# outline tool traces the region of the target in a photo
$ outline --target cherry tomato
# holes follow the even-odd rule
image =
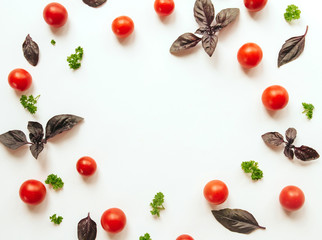
[[[222,203],[227,199],[228,195],[228,189],[225,183],[219,180],[212,180],[205,185],[203,193],[204,193],[204,197],[205,197],[207,201],[213,204],[218,205]]]
[[[130,17],[126,16],[122,16],[115,18],[112,23],[112,29],[115,35],[120,38],[125,38],[127,37],[133,32],[134,28],[134,23],[132,19]]]
[[[26,203],[32,205],[36,205],[41,203],[44,199],[46,195],[46,189],[43,183],[39,182],[41,181],[30,179],[32,180],[28,180],[23,183],[20,188],[19,193],[21,200]]]
[[[94,174],[97,168],[97,165],[94,159],[90,157],[86,156],[82,157],[77,161],[77,162],[76,166],[77,170],[81,175],[86,176],[90,176]]]
[[[171,14],[174,10],[175,5],[173,0],[155,0],[154,4],[154,8],[156,12],[159,16],[167,16]]]
[[[267,0],[244,0],[244,4],[245,6],[249,11],[256,12],[261,10],[266,6]]]
[[[54,2],[49,4],[44,8],[43,13],[43,17],[46,22],[51,26],[57,28],[64,26],[67,21],[68,17],[68,13],[65,7],[58,3]]]
[[[110,233],[117,233],[123,230],[126,224],[126,216],[122,210],[118,208],[111,208],[107,210],[106,210],[101,217],[101,224],[104,230]]]
[[[18,68],[11,71],[8,76],[8,82],[11,87],[16,90],[23,91],[28,90],[31,85],[32,81],[32,77],[31,76],[26,70]]]
[[[294,211],[300,209],[303,205],[305,201],[305,197],[303,191],[299,188],[295,186],[290,185],[283,188],[279,196],[279,201],[283,208],[289,211]]]
[[[249,69],[255,67],[261,62],[263,55],[261,48],[256,44],[254,43],[246,43],[238,50],[237,57],[238,61],[242,67]]]
[[[265,89],[262,95],[262,101],[265,107],[270,110],[279,110],[284,108],[287,104],[289,100],[289,96],[287,91],[286,90],[286,89],[281,86],[277,85],[273,85]]]
[[[191,236],[184,234],[182,235],[181,235],[175,240],[194,240]]]

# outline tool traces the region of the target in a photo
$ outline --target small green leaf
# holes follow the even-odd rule
[[[52,222],[58,225],[62,222],[63,218],[62,216],[58,216],[55,214],[53,214],[53,215],[49,217],[51,221]]]
[[[75,54],[71,54],[68,58],[67,56],[67,62],[69,63],[69,67],[72,69],[78,69],[81,65],[81,61],[83,57],[83,48],[79,46],[79,47],[75,49]]]
[[[45,181],[46,184],[49,184],[53,186],[53,189],[57,190],[61,189],[64,185],[64,183],[61,178],[56,175],[52,174],[50,174]]]
[[[263,173],[258,167],[258,163],[254,161],[244,161],[246,162],[242,162],[241,166],[245,173],[251,173],[251,178],[254,180],[258,180],[262,178],[263,177]]]
[[[26,95],[22,95],[20,99],[20,102],[24,108],[28,110],[31,114],[35,114],[37,110],[37,106],[34,105],[37,104],[38,98],[39,100],[40,95],[36,96],[38,97],[33,97],[33,95],[30,95],[28,98]]]
[[[51,41],[52,46],[53,45],[57,44],[56,43],[56,42],[53,38]]]
[[[314,106],[312,104],[304,103],[303,101],[302,105],[304,109],[305,110],[301,113],[305,113],[308,119],[312,119],[313,115]]]
[[[293,20],[299,19],[300,17],[301,12],[296,5],[292,4],[293,5],[288,5],[286,9],[286,12],[284,13],[284,17],[286,21],[291,22]]]
[[[158,192],[155,196],[153,200],[150,204],[150,205],[152,208],[152,210],[150,211],[152,215],[158,215],[156,216],[160,217],[160,210],[164,210],[165,209],[163,205],[164,201],[164,194],[162,192]]]
[[[144,236],[140,236],[139,240],[152,240],[149,234],[147,232]]]

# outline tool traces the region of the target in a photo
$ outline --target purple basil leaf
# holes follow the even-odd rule
[[[302,145],[301,147],[295,147],[295,156],[299,159],[303,161],[307,161],[314,160],[320,157],[317,151],[312,148],[311,148],[307,146]]]
[[[85,218],[79,221],[78,226],[78,239],[81,240],[94,240],[96,239],[97,231],[97,226],[95,222],[91,219],[89,214],[88,212],[88,216]]]
[[[307,26],[305,34],[300,36],[293,37],[285,41],[285,43],[283,44],[278,56],[278,67],[279,67],[298,58],[304,50],[305,44],[305,38],[308,30],[308,26]]]
[[[210,27],[214,19],[214,13],[215,15],[214,7],[211,1],[212,0],[197,0],[195,1],[194,10],[194,16],[197,22],[200,26],[206,26]]]
[[[262,139],[263,139],[265,143],[271,146],[277,146],[281,145],[284,141],[283,137],[280,133],[276,132],[269,132],[267,133],[266,133],[262,135]]]
[[[34,158],[37,159],[39,154],[41,153],[44,148],[44,144],[41,142],[39,143],[34,143],[30,146],[30,150]]]
[[[191,33],[185,33],[180,36],[175,40],[170,49],[170,53],[174,54],[179,53],[185,50],[193,47],[197,45],[201,40],[202,39]]]
[[[297,133],[296,129],[294,128],[288,128],[286,131],[285,135],[288,142],[288,144],[292,144],[294,141],[296,137]]]
[[[42,142],[42,141],[44,134],[43,128],[41,124],[37,122],[29,121],[27,127],[30,133],[29,136],[31,142],[34,143],[38,143]]]
[[[212,210],[212,212],[217,221],[223,225],[224,227],[233,232],[243,233],[246,234],[250,233],[255,230],[261,228],[261,229],[265,229],[265,227],[260,226],[252,214],[244,210],[238,209],[234,209],[224,208],[226,209],[216,210]]]
[[[26,137],[26,136],[22,131],[18,130],[12,130],[0,135],[0,142],[5,146],[10,149],[15,150],[22,146],[26,144],[28,144]]]
[[[216,17],[216,22],[217,22],[214,28],[220,30],[225,27],[227,26],[237,18],[240,12],[241,11],[237,8],[226,8],[228,9],[224,9],[219,12]]]
[[[29,63],[33,66],[36,66],[38,62],[39,58],[39,48],[37,43],[33,41],[29,34],[28,34],[25,40],[22,45],[23,51],[24,56]]]
[[[287,157],[291,160],[293,160],[294,156],[294,152],[292,148],[290,148],[287,144],[284,149],[284,155]]]
[[[208,28],[210,27],[201,27],[199,28],[195,31],[195,34],[203,35],[209,31],[210,30],[212,30]]]
[[[95,8],[100,6],[106,2],[106,0],[83,0],[84,3],[91,7],[94,7]]]
[[[77,124],[81,121],[84,120],[82,119],[84,118],[69,114],[63,114],[61,115],[57,115],[53,117],[47,122],[46,127],[46,135],[45,139],[47,140],[65,131],[67,131],[71,129]]]
[[[211,35],[205,34],[204,34],[202,38],[202,45],[207,54],[208,54],[210,58],[214,52],[218,41],[218,37],[215,35],[209,36]]]

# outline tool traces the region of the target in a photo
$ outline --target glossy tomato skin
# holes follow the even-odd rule
[[[65,7],[59,3],[53,2],[54,3],[50,3],[44,8],[43,13],[43,17],[46,22],[46,23],[55,28],[59,28],[63,26],[64,26],[67,21],[68,17],[68,13]]]
[[[180,235],[179,238],[178,236],[176,240],[194,240],[190,235],[184,234],[182,235]]]
[[[261,10],[266,6],[267,2],[267,0],[244,0],[244,4],[247,9],[252,12],[256,12]]]
[[[268,109],[273,111],[283,109],[287,104],[289,100],[289,96],[287,91],[284,87],[277,85],[273,85],[265,89],[262,95],[262,101],[264,106]]]
[[[121,16],[116,18],[115,18],[112,23],[112,30],[117,37],[121,38],[125,38],[129,36],[134,30],[134,23],[132,19],[130,17],[126,16]]]
[[[77,161],[76,168],[79,173],[80,174],[84,176],[89,176],[93,175],[96,171],[97,167],[96,161],[92,158],[88,156],[83,156],[85,157],[82,157]]]
[[[117,233],[121,232],[124,228],[126,224],[126,216],[122,210],[118,208],[110,208],[103,213],[101,217],[101,224],[104,230],[110,233]]]
[[[237,57],[238,61],[242,67],[249,69],[252,68],[256,67],[261,61],[263,56],[263,53],[261,49],[257,44],[253,43],[246,43],[238,50]]]
[[[156,12],[159,16],[167,16],[171,14],[174,11],[175,5],[173,0],[155,0],[154,4],[154,8]]]
[[[28,204],[33,205],[37,205],[41,203],[45,198],[46,194],[46,189],[44,185],[44,184],[37,180],[31,179],[26,181],[21,185],[19,192],[20,197],[22,201]]]
[[[32,83],[32,78],[30,74],[26,70],[19,68],[11,71],[8,76],[8,82],[10,86],[14,89],[19,91],[23,91],[28,90]]]
[[[205,185],[203,193],[204,193],[204,196],[209,203],[213,204],[218,205],[226,201],[227,198],[229,193],[228,189],[225,183],[219,180],[212,180]]]
[[[299,188],[295,186],[290,185],[283,188],[279,196],[279,199],[280,203],[285,210],[290,211],[294,211],[300,209],[303,205],[305,201],[305,196],[302,190]]]

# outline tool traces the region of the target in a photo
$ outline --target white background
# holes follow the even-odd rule
[[[321,93],[322,82],[321,53],[321,17],[317,1],[284,0],[276,1],[269,0],[267,6],[258,13],[250,14],[244,6],[242,0],[212,0],[217,14],[223,8],[234,7],[241,8],[238,20],[219,33],[219,41],[213,57],[209,58],[200,44],[187,54],[179,57],[168,53],[172,42],[182,33],[195,31],[198,27],[193,16],[194,0],[176,0],[175,12],[167,18],[159,18],[153,8],[153,0],[109,0],[98,9],[90,8],[80,0],[59,0],[69,12],[68,24],[61,29],[53,30],[43,21],[42,12],[49,0],[1,0],[0,27],[1,31],[0,84],[1,121],[0,133],[15,129],[23,130],[27,134],[27,121],[38,121],[44,125],[54,115],[68,113],[84,117],[84,121],[73,129],[50,140],[38,160],[34,160],[27,146],[13,152],[0,145],[0,180],[2,184],[0,203],[0,239],[77,239],[77,223],[89,213],[98,226],[97,239],[134,240],[148,232],[154,240],[174,239],[185,232],[198,240],[276,239],[291,238],[295,240],[321,238],[322,166],[320,160],[304,163],[296,159],[290,161],[282,154],[282,149],[272,150],[263,143],[260,135],[269,131],[277,131],[283,134],[288,127],[294,127],[299,131],[295,144],[311,146],[321,153],[322,110]],[[245,209],[253,214],[259,223],[268,228],[246,235],[230,232],[218,223],[212,215],[211,210],[225,207]],[[58,174],[65,183],[63,190],[57,192],[47,186],[46,200],[37,207],[29,207],[20,200],[18,192],[21,184],[28,179],[45,180],[50,173]],[[20,94],[9,87],[7,80],[8,73],[15,68],[25,68],[33,77],[33,87],[23,94],[41,95],[37,113],[33,116],[19,104]],[[304,34],[306,25],[309,26],[304,53],[296,60],[277,69],[277,55],[284,41],[291,37]],[[266,111],[261,103],[261,94],[266,87],[275,84],[283,85],[288,91],[290,98],[287,108],[274,113]],[[278,197],[281,189],[288,185],[297,185],[305,193],[306,201],[302,209],[293,213],[286,213],[279,204]],[[242,70],[236,59],[238,49],[246,42],[254,42],[261,46],[264,56],[259,66],[249,71]],[[110,207],[122,208],[128,218],[124,232],[114,235],[107,234],[100,225],[101,214]],[[207,204],[202,192],[204,185],[215,178],[225,182],[229,189],[229,196],[226,202],[218,207]],[[134,33],[127,40],[119,41],[110,29],[113,19],[121,15],[129,15],[135,23]],[[28,33],[40,46],[40,60],[35,68],[24,59],[21,45]],[[98,170],[94,176],[85,179],[78,174],[75,166],[78,159],[87,155],[97,160]],[[240,169],[241,161],[256,160],[265,174],[262,180],[255,182]],[[158,220],[151,215],[149,204],[159,190],[165,194],[165,209]],[[75,71],[69,69],[66,59],[79,45],[85,49],[81,68]],[[290,24],[285,21],[283,15],[287,5],[297,4],[302,11],[300,20]],[[312,120],[307,120],[303,112],[301,102],[313,103],[316,109]],[[55,213],[64,217],[62,224],[56,227],[48,218]],[[50,45],[52,38],[57,42],[55,46]]]

